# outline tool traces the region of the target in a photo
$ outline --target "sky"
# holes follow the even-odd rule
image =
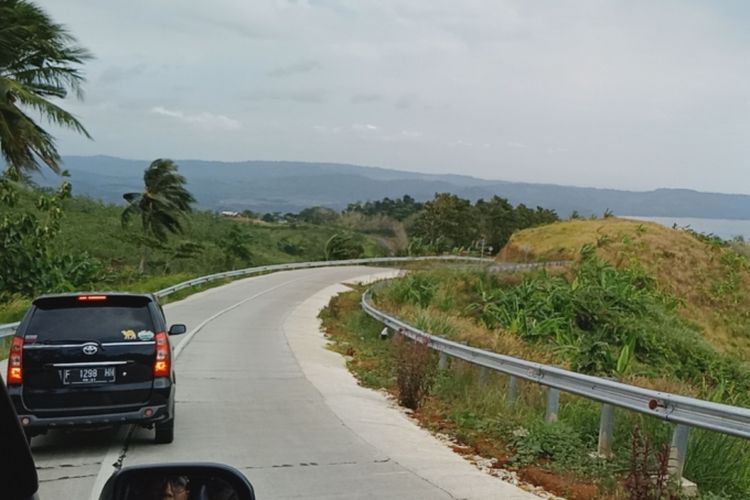
[[[283,160],[341,162],[430,173],[453,173],[495,179],[640,190],[674,186],[716,192],[750,193],[750,6],[741,1],[647,0],[351,0],[107,0],[37,0],[57,21],[63,23],[96,58],[86,64],[85,100],[66,100],[64,105],[83,121],[94,140],[53,128],[62,155],[101,154],[140,159]]]

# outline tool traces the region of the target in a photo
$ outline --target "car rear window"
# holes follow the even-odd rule
[[[149,299],[142,297],[126,297],[108,296],[103,300],[82,301],[75,297],[61,297],[38,299],[34,304],[34,309],[24,335],[28,341],[37,342],[80,341],[98,341],[102,342],[125,341],[139,341],[152,340],[154,326],[148,306]]]

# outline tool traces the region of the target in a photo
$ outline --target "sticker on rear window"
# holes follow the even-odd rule
[[[155,335],[152,331],[148,330],[142,330],[137,333],[137,337],[141,340],[144,341],[148,341],[153,339]]]
[[[36,342],[38,337],[38,335],[34,334],[29,334],[24,336],[24,343],[27,344],[32,344]]]
[[[123,340],[136,340],[137,336],[134,330],[122,330],[121,332],[123,336]]]

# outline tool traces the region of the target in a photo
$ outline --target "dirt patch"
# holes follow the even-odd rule
[[[597,487],[592,484],[578,481],[573,477],[551,473],[533,465],[529,465],[518,470],[519,477],[532,484],[540,486],[545,490],[565,497],[570,500],[583,500],[607,498],[601,496]]]

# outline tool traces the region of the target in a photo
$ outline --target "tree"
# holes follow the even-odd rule
[[[195,200],[192,195],[184,186],[186,182],[185,178],[178,173],[178,166],[170,159],[157,159],[151,163],[144,173],[144,191],[127,193],[122,196],[128,204],[121,216],[122,225],[126,227],[130,219],[136,215],[140,216],[142,227],[142,239],[140,243],[142,251],[139,267],[139,272],[144,273],[149,248],[160,247],[166,241],[168,232],[174,234],[181,233],[183,229],[180,219],[187,213],[191,212],[191,205]]]
[[[360,257],[363,255],[364,251],[362,244],[354,240],[353,236],[350,234],[336,233],[326,243],[324,251],[326,260],[338,260],[355,259]]]
[[[79,67],[90,55],[62,25],[56,23],[40,8],[25,0],[1,0],[0,5],[0,151],[8,164],[8,178],[18,181],[26,179],[29,173],[39,170],[42,163],[56,173],[60,173],[60,156],[56,148],[54,138],[28,115],[28,111],[33,111],[53,124],[69,128],[90,138],[88,133],[80,122],[71,114],[49,99],[64,99],[72,90],[78,98],[82,97],[81,84],[84,80]]]
[[[235,270],[235,263],[237,259],[246,264],[250,263],[252,259],[252,255],[247,246],[250,240],[249,235],[242,230],[239,225],[233,224],[225,234],[217,242],[217,244],[224,254],[225,260],[225,265],[228,269]]]
[[[339,219],[339,214],[335,210],[325,207],[316,206],[314,207],[306,208],[299,212],[296,219],[310,224],[319,225],[330,224]]]
[[[469,201],[448,193],[437,193],[433,200],[425,203],[423,211],[416,218],[412,228],[413,236],[421,238],[423,242],[439,252],[450,250],[456,247],[467,247],[476,241],[478,233],[474,208]]]
[[[478,217],[480,236],[484,238],[486,245],[498,250],[502,248],[507,242],[517,226],[514,209],[508,200],[494,195],[488,202],[481,199],[477,201],[475,206],[478,213]]]
[[[405,195],[400,199],[393,200],[387,197],[381,200],[369,201],[363,204],[359,202],[348,204],[345,213],[361,213],[368,216],[383,215],[402,221],[422,210],[423,204],[415,201],[410,195]]]
[[[55,240],[60,231],[63,212],[61,208],[64,200],[71,196],[71,184],[65,181],[55,190],[33,189],[10,180],[7,176],[0,175],[0,202],[5,208],[0,214],[0,283],[0,296],[6,293],[18,293],[33,295],[41,291],[50,292],[68,291],[91,283],[97,278],[101,268],[100,263],[84,253],[73,255],[60,252]]]

